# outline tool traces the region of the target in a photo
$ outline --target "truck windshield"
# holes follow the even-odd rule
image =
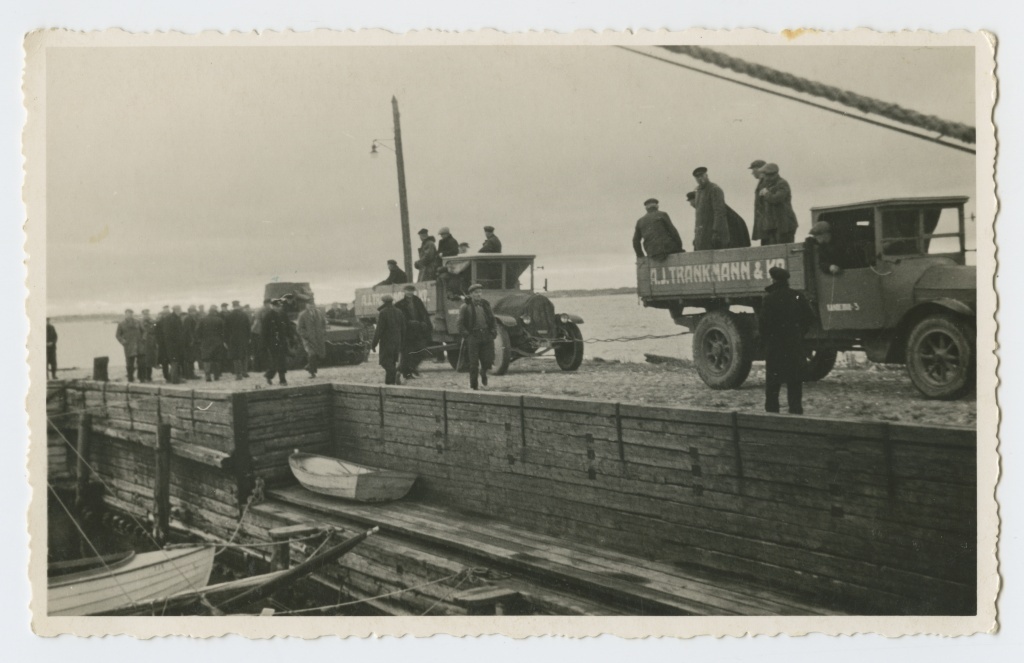
[[[959,207],[896,209],[882,211],[882,254],[893,256],[958,253],[962,250],[963,237]]]

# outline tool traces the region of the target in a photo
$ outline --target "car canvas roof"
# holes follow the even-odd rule
[[[915,206],[950,205],[963,205],[969,200],[969,196],[946,196],[944,197],[913,197],[881,199],[863,202],[828,206],[811,207],[811,213],[839,211],[868,207]]]

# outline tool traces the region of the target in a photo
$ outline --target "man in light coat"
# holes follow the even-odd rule
[[[307,362],[306,369],[312,379],[317,377],[319,363],[326,358],[326,342],[327,320],[325,315],[315,304],[314,298],[310,297],[305,307],[297,318],[297,332],[302,343],[307,356]]]
[[[143,339],[143,331],[141,326],[134,316],[132,309],[126,309],[124,318],[118,324],[115,335],[116,339],[123,347],[125,355],[128,382],[134,382],[136,366],[139,356],[144,352]]]

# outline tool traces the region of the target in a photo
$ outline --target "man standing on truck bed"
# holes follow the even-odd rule
[[[766,364],[765,401],[765,411],[778,414],[781,386],[784,382],[787,387],[788,411],[792,414],[803,414],[802,401],[802,383],[806,356],[804,350],[803,338],[813,322],[813,314],[808,303],[802,294],[789,288],[789,272],[783,268],[775,266],[768,271],[773,283],[765,289],[768,293],[764,300],[758,317],[760,334],[764,347]]]
[[[787,181],[779,176],[779,167],[773,163],[769,163],[761,168],[762,178],[757,196],[761,201],[763,217],[762,245],[793,243],[798,224],[792,205],[792,196],[790,187]]]
[[[696,212],[694,247],[695,251],[728,248],[730,245],[730,239],[727,207],[725,201],[724,193],[721,188],[709,180],[707,167],[700,166],[693,171],[693,175],[698,185],[694,204]]]
[[[494,357],[494,340],[497,335],[496,322],[489,303],[482,296],[482,284],[476,283],[469,287],[470,298],[461,306],[458,321],[458,330],[463,339],[460,353],[466,353],[469,368],[471,389],[479,390],[478,382],[486,387],[488,383],[487,372],[493,365]]]
[[[761,169],[768,164],[763,160],[758,159],[752,162],[749,167],[752,175],[757,181],[755,189],[754,210],[753,228],[751,238],[753,240],[762,240],[762,245],[766,245],[764,238],[764,223],[763,198],[759,195],[763,188],[764,176]]]
[[[671,254],[684,252],[683,244],[680,236],[667,213],[659,211],[659,200],[650,197],[643,203],[647,213],[637,220],[633,240],[633,245],[637,258],[642,258],[645,254],[660,260]]]
[[[433,237],[429,235],[429,231],[424,228],[419,231],[418,234],[421,240],[421,246],[419,249],[419,259],[413,264],[418,270],[417,282],[432,280],[436,277],[437,270],[441,263],[441,259],[437,251]]]

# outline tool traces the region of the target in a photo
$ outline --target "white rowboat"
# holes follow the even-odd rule
[[[417,477],[412,473],[374,468],[330,457],[295,451],[289,458],[291,470],[302,486],[311,491],[326,495],[364,502],[382,502],[400,499],[408,493]]]
[[[169,597],[180,592],[200,589],[208,585],[213,566],[215,551],[214,547],[189,547],[180,549],[164,550],[130,555],[119,561],[56,577],[48,581],[47,607],[49,616],[82,616],[99,614],[147,601]]]

